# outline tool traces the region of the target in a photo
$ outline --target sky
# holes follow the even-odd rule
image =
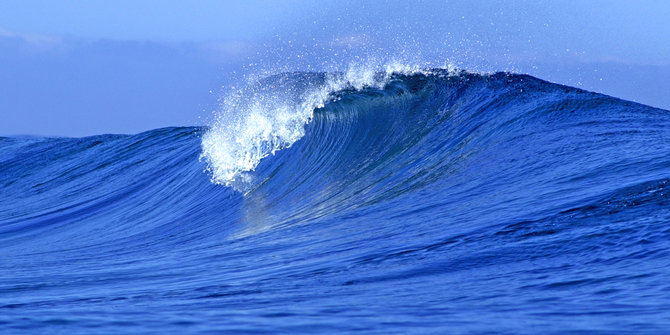
[[[476,71],[513,71],[670,110],[670,7],[670,1],[495,1],[195,1],[57,1],[7,0],[0,3],[0,135],[84,136],[107,133],[134,133],[166,126],[207,125],[228,85],[237,85],[243,76],[286,71],[320,71],[337,70],[355,62],[399,60],[408,64],[453,65]]]

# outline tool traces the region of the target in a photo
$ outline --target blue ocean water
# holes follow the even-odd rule
[[[0,333],[360,333],[383,334],[430,333],[670,333],[670,112],[517,74],[477,74],[436,69],[410,72],[366,73],[288,73],[259,80],[224,102],[229,108],[209,127],[164,128],[133,135],[104,135],[82,138],[0,137]]]

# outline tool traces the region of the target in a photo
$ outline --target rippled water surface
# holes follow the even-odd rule
[[[670,331],[670,112],[543,81],[532,77],[502,73],[485,75],[435,70],[412,73],[373,74],[361,82],[342,75],[297,73],[267,78],[229,102],[230,108],[244,106],[246,113],[225,115],[209,128],[163,128],[135,135],[105,135],[82,138],[0,137],[0,333],[143,333],[219,332],[326,333],[450,333],[455,332],[558,333],[583,331],[661,333]]]

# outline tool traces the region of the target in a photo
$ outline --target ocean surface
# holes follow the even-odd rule
[[[334,73],[285,73],[256,80],[223,99],[221,111],[208,127],[162,128],[134,135],[102,135],[83,138],[0,137],[0,333],[60,334],[177,333],[363,333],[367,334],[450,333],[670,333],[670,112],[512,73],[478,74],[444,69],[390,70]]]

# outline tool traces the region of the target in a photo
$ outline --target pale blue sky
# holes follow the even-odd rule
[[[131,133],[163,126],[203,124],[216,107],[220,87],[231,83],[232,73],[254,72],[254,67],[273,70],[325,69],[329,63],[345,64],[361,57],[392,58],[428,61],[438,64],[447,60],[463,67],[484,70],[514,70],[552,81],[580,87],[670,110],[670,5],[667,1],[509,1],[228,1],[10,1],[0,3],[0,134],[33,134],[78,136],[102,133]]]

